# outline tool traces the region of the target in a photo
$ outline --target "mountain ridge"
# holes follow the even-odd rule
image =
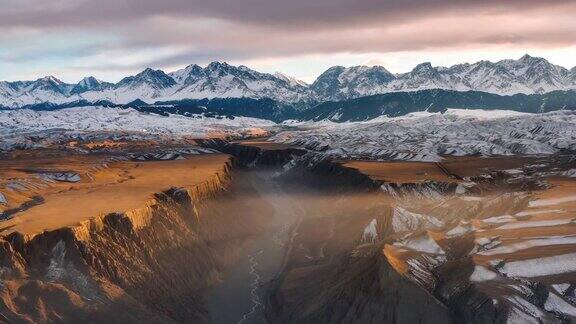
[[[89,102],[108,101],[117,104],[126,104],[135,100],[149,102],[194,99],[233,98],[273,99],[280,102],[310,106],[327,101],[337,101],[388,93],[436,89],[463,91],[479,91],[502,95],[527,94],[542,94],[559,90],[576,90],[576,67],[569,69],[553,64],[542,58],[525,55],[518,60],[508,59],[495,62],[486,61],[458,64],[448,67],[434,66],[428,62],[421,63],[409,72],[394,74],[381,66],[334,66],[326,70],[311,85],[280,73],[272,74],[259,72],[242,65],[236,66],[223,62],[213,62],[204,67],[194,64],[189,65],[182,69],[168,73],[158,69],[147,68],[138,74],[126,77],[114,84],[88,76],[76,84],[68,84],[50,76],[31,81],[0,82],[0,106],[17,108],[28,105],[46,103],[61,104],[84,100]]]
[[[324,102],[300,113],[297,117],[301,120],[316,121],[329,120],[335,122],[353,122],[370,120],[381,116],[392,117],[397,117],[416,112],[443,112],[448,109],[489,110],[508,110],[526,113],[542,113],[560,110],[576,110],[576,91],[572,90],[566,91],[559,90],[543,94],[518,94],[506,96],[476,91],[461,91],[437,89],[428,89],[409,92],[388,93],[362,97],[334,102],[330,101]]]

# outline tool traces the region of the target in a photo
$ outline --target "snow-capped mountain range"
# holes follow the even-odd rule
[[[576,67],[569,70],[563,67],[554,65],[542,58],[526,55],[518,60],[503,60],[495,63],[487,61],[482,61],[472,64],[460,64],[449,67],[434,67],[429,63],[423,63],[416,66],[411,72],[394,75],[381,66],[368,67],[360,66],[346,68],[339,66],[331,68],[318,77],[311,87],[314,92],[332,100],[339,100],[392,92],[399,92],[432,89],[440,89],[462,91],[472,90],[493,93],[501,95],[524,94],[540,94],[557,90],[571,90],[576,89]]]
[[[168,74],[163,71],[148,68],[136,75],[127,77],[115,84],[88,77],[75,84],[67,84],[51,76],[32,81],[0,82],[0,106],[15,108],[33,104],[47,103],[64,104],[82,100],[93,102],[104,100],[119,104],[126,104],[138,99],[150,103],[183,99],[226,98],[268,98],[287,103],[313,103],[348,99],[377,94],[430,89],[442,89],[462,91],[473,90],[494,93],[502,95],[544,93],[556,90],[576,90],[576,67],[570,70],[550,63],[544,59],[526,55],[518,60],[503,60],[496,63],[485,61],[455,65],[451,67],[435,67],[428,63],[419,64],[410,73],[394,74],[380,66],[356,66],[347,68],[340,66],[331,67],[323,73],[310,85],[280,73],[272,74],[257,72],[245,66],[236,66],[214,61],[204,68],[194,64]]]

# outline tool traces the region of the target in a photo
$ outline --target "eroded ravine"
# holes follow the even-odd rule
[[[519,271],[500,258],[502,253],[516,265],[535,256],[567,255],[574,245],[560,245],[506,255],[507,251],[522,248],[522,236],[535,237],[533,224],[549,224],[544,233],[561,242],[568,242],[574,230],[570,217],[573,206],[570,194],[558,200],[556,195],[569,193],[574,187],[572,183],[554,179],[554,188],[537,177],[507,174],[499,171],[478,176],[463,174],[462,164],[449,163],[448,170],[428,171],[424,180],[421,170],[434,165],[370,165],[373,169],[396,178],[383,180],[343,163],[316,159],[296,150],[275,147],[265,150],[258,147],[215,141],[204,145],[236,156],[209,179],[189,188],[173,188],[156,193],[144,206],[121,213],[109,213],[75,225],[26,236],[14,231],[1,241],[2,316],[10,322],[74,322],[97,321],[116,323],[148,322],[283,323],[399,322],[444,323],[467,321],[482,323],[503,322],[510,316],[529,316],[514,308],[518,299],[531,304],[547,322],[570,322],[570,307],[551,309],[549,299],[569,304],[573,289],[570,275],[547,276],[547,286],[536,280],[511,278],[498,270]],[[137,170],[151,170],[152,162],[139,162]],[[568,288],[561,294],[553,290],[555,286]],[[126,176],[122,183],[127,184],[134,180]]]
[[[224,272],[221,282],[210,289],[207,297],[208,301],[211,319],[215,323],[265,323],[263,286],[279,273],[291,233],[291,228],[304,216],[304,211],[292,197],[283,191],[281,187],[274,177],[278,170],[274,169],[263,170],[254,169],[246,171],[252,185],[261,199],[272,206],[270,221],[262,231],[250,238],[248,243],[242,248],[240,260]]]

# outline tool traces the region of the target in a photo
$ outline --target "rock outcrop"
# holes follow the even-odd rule
[[[1,272],[0,311],[8,322],[101,321],[120,323],[125,322],[202,322],[207,320],[207,313],[202,296],[204,290],[212,284],[219,281],[221,272],[235,258],[246,237],[258,230],[265,219],[247,213],[255,208],[267,208],[266,204],[251,207],[239,192],[250,194],[251,189],[240,181],[231,182],[230,163],[209,180],[191,188],[174,188],[157,194],[148,201],[146,205],[134,210],[91,218],[78,225],[43,233],[30,237],[14,233],[0,240]]]

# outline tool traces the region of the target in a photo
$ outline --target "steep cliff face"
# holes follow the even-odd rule
[[[230,142],[225,140],[215,139],[197,140],[199,144],[205,147],[217,150],[231,155],[235,157],[238,163],[242,165],[261,166],[269,167],[282,165],[291,161],[296,157],[303,155],[305,151],[301,149],[271,142],[262,141],[260,146],[254,142]]]
[[[300,205],[310,213],[294,229],[294,238],[288,251],[283,269],[277,278],[269,285],[267,299],[267,315],[270,322],[278,323],[451,323],[451,311],[429,292],[423,289],[400,273],[381,252],[382,244],[395,235],[395,211],[388,193],[380,189],[380,183],[369,178],[356,170],[344,167],[340,164],[326,161],[311,164],[307,162],[295,166],[283,175],[282,180],[296,192],[303,189],[297,186],[304,186],[312,191],[306,196],[314,198],[302,200]],[[290,177],[300,179],[297,183],[291,182]]]
[[[255,194],[241,175],[231,184],[230,165],[227,166],[209,180],[195,187],[186,189],[173,189],[156,194],[146,205],[139,209],[94,218],[74,227],[48,232],[29,238],[15,233],[1,241],[2,287],[0,295],[3,301],[1,311],[8,321],[36,322],[101,320],[109,322],[206,322],[207,313],[202,294],[207,287],[219,281],[222,269],[236,258],[240,247],[251,234],[261,229],[266,220],[266,203],[244,199],[245,195]]]
[[[304,270],[299,277],[295,272],[282,280],[288,280],[270,296],[270,308],[277,311],[269,314],[272,322],[285,323],[445,323],[451,323],[450,310],[431,295],[400,275],[387,263],[386,259],[375,255],[356,257],[343,254],[333,258],[332,262]]]

